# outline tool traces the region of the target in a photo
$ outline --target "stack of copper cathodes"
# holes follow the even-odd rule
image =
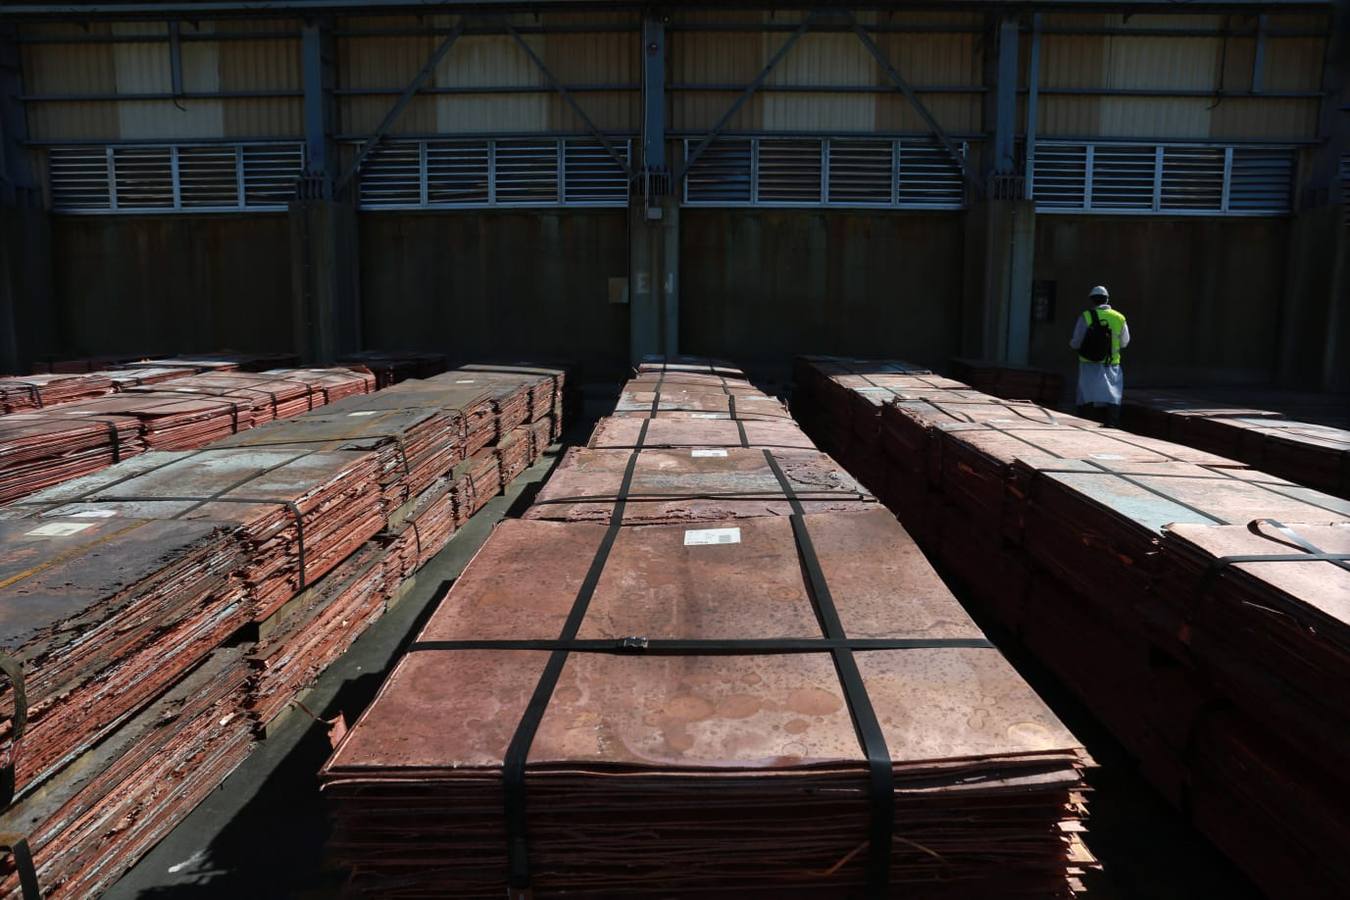
[[[415,643],[321,773],[335,816],[334,855],[352,869],[351,889],[370,896],[498,896],[508,886],[542,895],[768,891],[777,896],[881,890],[950,897],[1067,895],[1090,858],[1079,844],[1084,756],[1077,743],[970,621],[894,517],[831,460],[785,429],[773,429],[772,444],[728,443],[726,426],[764,421],[724,403],[717,418],[690,418],[719,404],[699,399],[696,409],[668,409],[657,399],[597,425],[593,446],[614,439],[616,422],[639,424],[621,448],[574,451],[523,518],[501,524],[443,599]],[[664,397],[661,375],[711,375],[740,397],[756,395],[740,371],[712,360],[647,362],[638,376]],[[644,441],[668,415],[680,427],[649,449]]]

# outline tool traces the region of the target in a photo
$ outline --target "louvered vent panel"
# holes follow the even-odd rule
[[[564,145],[564,202],[571,204],[622,206],[627,205],[629,193],[628,179],[624,169],[600,142],[584,140],[565,140]],[[610,142],[626,164],[629,159],[629,141]]]
[[[752,198],[752,142],[748,139],[713,140],[686,175],[686,201],[692,204],[726,204],[749,203]],[[696,142],[686,142],[686,155],[692,151]]]
[[[181,206],[186,209],[226,209],[239,207],[239,148],[232,146],[198,146],[178,148],[178,167]]]
[[[901,207],[932,208],[961,208],[964,200],[963,180],[960,168],[944,146],[930,141],[906,140],[901,143],[899,155],[899,176],[898,199]]]
[[[419,142],[385,142],[367,156],[361,171],[359,194],[360,205],[367,208],[416,206],[421,204],[421,150]]]
[[[1085,205],[1087,193],[1087,149],[1085,145],[1049,144],[1036,144],[1033,166],[1035,202],[1038,209],[1082,209]]]
[[[51,190],[52,210],[59,212],[76,212],[107,211],[112,207],[109,185],[108,154],[106,147],[54,147],[48,153],[48,172]]]
[[[828,180],[829,200],[830,204],[861,205],[890,205],[893,201],[895,154],[895,142],[890,140],[829,140],[828,145],[829,175]]]
[[[117,208],[121,210],[142,210],[146,211],[169,210],[174,208],[174,190],[170,147],[119,147],[114,149],[113,164]]]
[[[558,141],[518,140],[504,141],[500,140],[496,142],[495,161],[496,203],[512,205],[552,205],[559,203],[558,166]]]
[[[1225,156],[1224,148],[1200,147],[1164,147],[1160,209],[1164,211],[1198,211],[1219,212],[1222,208]]]
[[[758,143],[758,201],[764,204],[804,205],[821,204],[822,144],[820,140],[761,139]]]
[[[275,145],[243,145],[242,150],[242,163],[246,205],[252,208],[282,208],[295,198],[297,181],[303,170],[303,144],[279,144]]]
[[[1295,162],[1293,150],[1284,149],[1236,148],[1233,152],[1229,193],[1229,210],[1234,211],[1277,213],[1290,211]]]
[[[426,170],[427,190],[426,201],[429,206],[482,206],[488,204],[490,197],[489,143],[485,141],[449,141],[445,142],[428,142],[426,146]]]
[[[1092,166],[1091,205],[1093,209],[1108,210],[1112,209],[1151,210],[1153,205],[1156,164],[1156,149],[1151,146],[1128,146],[1096,145]]]

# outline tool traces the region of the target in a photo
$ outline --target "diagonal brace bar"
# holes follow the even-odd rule
[[[413,97],[426,82],[464,31],[465,22],[463,17],[440,43],[414,78],[407,86],[368,140],[363,144],[356,157],[338,180],[334,193],[339,195],[358,172],[371,151],[381,142],[409,105]]]
[[[632,179],[633,172],[629,162],[621,155],[613,144],[584,111],[569,91],[554,75],[543,60],[520,34],[517,29],[508,22],[504,27],[517,44],[527,55],[543,75],[550,86],[582,121],[590,133],[599,140],[607,152],[621,168],[627,178]]]
[[[895,87],[903,94],[923,120],[931,133],[944,147],[960,169],[965,180],[977,187],[974,177],[969,171],[964,157],[911,87],[861,25],[850,15],[852,29],[869,52],[887,75]]]
[[[805,17],[798,27],[770,59],[754,80],[747,87],[727,111],[723,114],[705,137],[698,143],[685,161],[675,182],[679,183],[714,139],[718,137],[732,118],[763,84],[776,66],[800,38],[804,35],[817,14],[813,11]]]

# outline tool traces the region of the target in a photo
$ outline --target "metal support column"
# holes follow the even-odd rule
[[[1,27],[0,32],[0,372],[23,373],[34,358],[56,351],[56,321],[51,295],[50,222],[25,144],[27,137],[26,113],[19,98],[23,93],[20,55],[14,27]]]
[[[1328,15],[1331,21],[1322,81],[1323,97],[1320,113],[1318,143],[1304,151],[1298,170],[1295,214],[1291,222],[1283,304],[1280,319],[1280,340],[1276,379],[1287,386],[1334,391],[1350,391],[1350,239],[1350,184],[1340,176],[1343,171],[1350,172],[1350,0],[1337,0]]]
[[[639,159],[633,167],[637,179],[631,194],[629,226],[630,256],[629,294],[630,302],[630,357],[634,363],[646,355],[661,353],[672,355],[679,352],[679,207],[672,189],[672,180],[666,154],[666,23],[664,14],[653,10],[644,17],[642,32],[642,133]]]
[[[1034,266],[1035,218],[1034,204],[1025,198],[1026,178],[1017,166],[1016,151],[1020,27],[1016,16],[1005,15],[990,23],[988,31],[995,52],[986,55],[985,127],[988,138],[982,167],[984,196],[972,205],[967,215],[967,245],[972,263],[967,274],[967,313],[970,318],[964,341],[966,352],[1013,365],[1027,364],[1031,340],[1031,289]],[[1028,105],[1028,135],[1035,121]]]
[[[305,21],[302,33],[302,77],[304,89],[305,165],[295,199],[290,205],[293,305],[292,309],[293,345],[307,362],[328,363],[345,353],[360,349],[359,246],[354,200],[339,193],[339,162],[335,140],[335,59],[331,18]]]

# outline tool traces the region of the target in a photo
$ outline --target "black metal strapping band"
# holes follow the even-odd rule
[[[1133,476],[1141,473],[1126,473],[1111,469],[1092,459],[1075,460],[1091,466],[1098,471],[1087,471],[1080,469],[1036,469],[1037,474],[1071,474],[1084,475],[1105,474],[1115,476],[1132,485],[1219,524],[1227,525],[1238,524],[1214,515],[1171,495],[1160,489],[1149,486]],[[1268,482],[1238,478],[1222,469],[1205,468],[1212,475],[1202,476],[1162,473],[1157,477],[1198,480],[1208,480],[1212,478],[1222,478],[1257,487],[1287,499],[1292,499],[1326,511],[1340,514],[1345,511],[1277,490]]]
[[[241,405],[218,394],[212,394],[197,390],[187,390],[180,388],[156,388],[152,387],[144,388],[138,387],[122,393],[129,394],[158,394],[171,393],[192,396],[209,401],[216,401],[230,406],[233,433],[239,433],[239,411]],[[181,402],[176,400],[166,400],[159,404],[154,404],[144,409],[153,410],[172,403]]]
[[[854,500],[871,503],[878,502],[875,497],[863,491],[824,490],[804,491],[790,496],[779,490],[707,491],[679,491],[629,492],[625,494],[597,494],[535,499],[532,505],[563,505],[581,503],[614,503],[623,500],[630,502],[660,502],[694,500],[727,500],[784,499],[790,502],[793,498],[826,502],[837,499]]]
[[[742,448],[749,449],[750,445],[748,441],[748,436],[744,422],[739,419],[734,419],[736,425],[738,430]]]
[[[77,501],[88,503],[123,503],[159,502],[190,503],[195,504],[188,509],[177,513],[171,518],[175,519],[197,508],[212,503],[232,503],[262,505],[275,505],[285,508],[295,520],[297,533],[298,591],[307,587],[306,570],[306,555],[303,514],[295,501],[278,498],[258,498],[213,496],[208,497],[154,496],[101,496]]]
[[[629,636],[620,638],[557,640],[440,640],[418,641],[409,647],[409,652],[471,650],[524,650],[661,656],[674,655],[775,655],[844,650],[857,651],[931,649],[991,649],[995,646],[985,638],[822,638],[710,639],[650,638],[643,636]]]
[[[866,892],[869,897],[884,897],[888,891],[894,827],[895,804],[892,759],[882,730],[851,648],[838,646],[831,653],[860,745],[867,758],[869,771],[869,821],[866,869]],[[790,520],[799,554],[808,577],[811,597],[825,637],[832,640],[845,641],[846,636],[807,527],[804,510],[787,478],[771,451],[763,450],[765,458],[793,508]]]
[[[530,872],[526,809],[525,769],[531,745],[567,658],[567,649],[556,649],[551,654],[513,736],[504,758],[503,773],[505,812],[508,847],[508,883],[515,892],[529,890]],[[610,522],[575,598],[559,637],[564,643],[575,639],[622,525],[627,492],[631,483],[640,451],[634,451],[630,456]],[[644,439],[649,420],[644,420],[638,443]]]
[[[41,385],[31,382],[6,378],[3,385],[0,385],[0,390],[9,385],[14,385],[26,388],[28,393],[36,408],[40,409],[44,408],[40,392]]]
[[[11,679],[14,708],[10,731],[10,759],[0,772],[0,809],[7,809],[13,801],[16,791],[15,769],[20,747],[20,742],[27,724],[28,706],[22,666],[17,660],[8,654],[0,652],[0,670]],[[14,858],[23,900],[41,900],[42,896],[31,852],[25,837],[17,834],[0,834],[0,850],[8,850]]]
[[[735,396],[730,394],[727,395],[728,401],[728,414],[730,419],[739,423],[739,420],[736,414],[736,409]]]
[[[8,654],[0,652],[0,670],[11,680],[14,708],[10,732],[10,759],[0,772],[0,809],[8,808],[13,801],[16,791],[15,768],[20,746],[20,741],[26,729],[28,709],[24,677],[21,663]]]
[[[1285,554],[1241,554],[1219,557],[1213,560],[1205,570],[1203,591],[1222,570],[1243,563],[1326,561],[1332,563],[1342,569],[1350,572],[1350,553],[1337,553],[1324,551],[1297,533],[1290,527],[1274,519],[1264,518],[1250,521],[1247,526],[1249,532],[1270,541],[1291,546],[1301,552]],[[1261,525],[1268,525],[1278,531],[1280,538],[1261,532]]]
[[[397,433],[375,432],[377,433],[350,434],[327,438],[294,439],[290,440],[280,438],[256,443],[243,443],[217,449],[254,449],[261,450],[270,449],[283,450],[298,445],[321,444],[336,444],[348,441],[358,441],[372,439],[388,439],[397,445],[399,455],[405,475],[411,475],[409,456],[402,435]],[[328,450],[339,452],[379,452],[360,448],[329,447],[306,452],[307,455]]]
[[[43,896],[39,884],[31,852],[25,837],[15,834],[0,834],[0,850],[8,850],[13,856],[20,883],[21,897],[25,900],[42,900]]]

